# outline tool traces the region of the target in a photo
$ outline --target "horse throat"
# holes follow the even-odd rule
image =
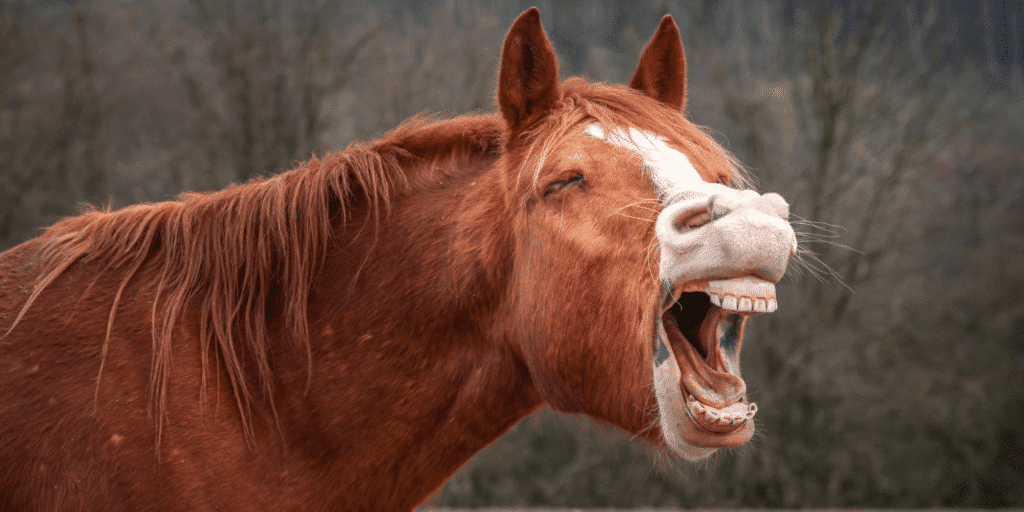
[[[393,491],[394,504],[416,497],[410,506],[438,488],[463,463],[542,403],[519,358],[489,337],[499,298],[500,261],[493,261],[501,251],[494,247],[496,230],[472,221],[484,218],[489,202],[482,192],[486,178],[467,175],[417,195],[424,200],[397,199],[390,214],[375,226],[366,207],[361,212],[365,223],[361,229],[351,222],[335,231],[353,233],[353,237],[335,242],[314,285],[314,292],[343,300],[311,300],[310,332],[313,368],[308,393],[291,396],[285,435],[311,457],[321,458],[327,450],[337,469],[333,486],[356,490],[361,475],[385,473],[390,481],[403,483]],[[300,381],[279,386],[286,390],[304,389],[306,381],[302,372],[284,373]]]

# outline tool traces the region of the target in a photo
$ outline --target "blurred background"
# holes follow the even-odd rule
[[[815,255],[794,266],[778,288],[780,311],[751,320],[742,356],[751,399],[759,404],[758,433],[750,444],[693,465],[656,458],[641,443],[612,427],[542,409],[467,463],[430,502],[450,506],[922,507],[1024,506],[1024,190],[1024,6],[1019,2],[818,2],[741,0],[596,2],[566,0],[413,2],[296,0],[100,0],[89,2],[0,0],[0,250],[20,243],[84,203],[121,205],[166,200],[185,190],[208,190],[289,169],[302,159],[376,137],[421,110],[453,115],[492,108],[496,68],[504,33],[518,14],[535,3],[561,62],[561,75],[628,83],[641,49],[665,13],[675,16],[688,54],[687,114],[747,164],[761,191],[778,191],[791,202],[803,246]]]

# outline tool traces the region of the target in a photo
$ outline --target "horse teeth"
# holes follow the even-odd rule
[[[753,307],[755,312],[761,313],[765,313],[767,310],[767,303],[764,299],[758,298],[754,303]]]
[[[684,287],[684,291],[701,291],[711,296],[725,297],[730,295],[736,297],[749,297],[752,301],[758,299],[767,300],[776,298],[776,291],[774,283],[754,276],[746,276],[744,277],[721,280],[714,280],[703,283],[699,282]]]
[[[738,310],[744,312],[753,311],[753,304],[752,300],[748,297],[741,297],[738,304]]]
[[[773,312],[777,310],[778,304],[777,306],[777,301],[773,298],[768,300],[767,307],[767,312]]]
[[[726,295],[722,300],[721,308],[733,311],[738,311],[737,304],[737,300],[735,296],[730,295]]]
[[[717,306],[721,307],[722,303],[722,300],[720,296],[716,294],[710,294],[710,299],[711,303]]]

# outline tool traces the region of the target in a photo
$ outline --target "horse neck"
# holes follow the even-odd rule
[[[339,226],[310,300],[310,322],[313,372],[310,391],[291,404],[298,409],[282,414],[295,439],[305,439],[321,457],[325,446],[337,451],[337,482],[347,482],[347,476],[387,473],[392,482],[404,482],[395,492],[411,495],[435,490],[455,469],[541,403],[520,358],[504,345],[494,316],[501,299],[500,265],[481,248],[495,246],[490,238],[509,231],[491,214],[499,202],[489,172],[493,158],[426,179],[421,190],[393,201],[391,213],[376,220],[370,207],[356,205],[346,226]],[[295,373],[299,384],[288,389],[304,389],[306,375]]]

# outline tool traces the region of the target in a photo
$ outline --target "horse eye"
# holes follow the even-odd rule
[[[564,180],[553,182],[546,187],[544,191],[544,196],[548,197],[552,194],[562,190],[567,187],[574,185],[578,185],[584,183],[584,178],[580,173],[571,178]]]

